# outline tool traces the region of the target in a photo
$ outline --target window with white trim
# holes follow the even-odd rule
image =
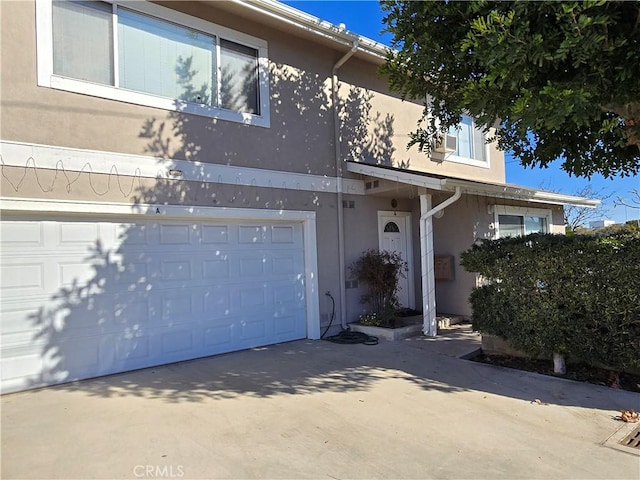
[[[457,138],[457,149],[449,155],[445,157],[445,160],[461,163],[465,163],[479,166],[488,167],[488,158],[486,138],[484,132],[477,126],[475,121],[472,117],[466,116],[462,116],[458,125],[450,128],[448,134]]]
[[[38,52],[38,85],[127,102],[269,127],[269,109],[267,75],[267,45],[264,41],[149,2],[126,2],[59,0],[37,0]]]
[[[496,238],[523,236],[533,233],[549,233],[552,215],[551,210],[543,209],[530,209],[522,207],[494,206],[494,210],[496,230]]]

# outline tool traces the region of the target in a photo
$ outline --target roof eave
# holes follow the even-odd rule
[[[347,162],[346,165],[349,172],[373,177],[400,183],[436,190],[443,190],[442,179],[413,174],[409,171],[405,171],[394,169],[385,169],[381,167],[365,163],[355,162]]]
[[[569,205],[587,208],[596,208],[600,205],[601,201],[596,199],[592,199],[525,187],[507,184],[503,185],[486,184],[470,181],[455,179],[443,179],[443,187],[453,190],[455,187],[460,186],[466,191],[470,193],[474,191],[479,194],[488,195],[494,195],[515,200],[522,200],[537,203],[543,203],[561,205]]]
[[[569,205],[588,208],[595,208],[602,202],[599,200],[569,195],[510,184],[489,183],[448,177],[425,172],[405,170],[387,166],[375,165],[361,162],[347,161],[346,165],[349,172],[429,189],[443,191],[453,191],[458,187],[465,193],[508,200],[523,201],[542,204]]]
[[[331,23],[274,0],[230,0],[235,4],[264,14],[298,28],[318,35],[342,45],[351,48],[356,40],[358,41],[358,51],[379,60],[384,60],[390,48],[369,38],[358,35]]]

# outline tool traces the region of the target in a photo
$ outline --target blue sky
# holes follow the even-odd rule
[[[620,222],[640,218],[640,209],[636,209],[621,207],[613,207],[613,201],[618,197],[629,197],[629,192],[633,189],[640,189],[640,177],[616,177],[612,179],[606,179],[598,175],[594,176],[589,180],[581,178],[571,177],[559,167],[559,161],[553,164],[547,169],[523,169],[517,160],[506,154],[506,170],[507,182],[525,186],[557,191],[568,194],[573,194],[590,183],[593,189],[612,196],[604,203],[608,213],[605,218]],[[344,23],[348,30],[388,45],[392,39],[388,33],[383,35],[381,31],[384,27],[382,22],[383,14],[377,1],[363,0],[358,1],[346,0],[319,0],[315,1],[284,1],[288,5],[335,24]]]

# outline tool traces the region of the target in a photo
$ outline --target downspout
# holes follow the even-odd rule
[[[454,195],[426,212],[421,214],[420,221],[424,220],[429,217],[430,217],[459,200],[462,194],[461,187],[455,187]]]
[[[332,98],[334,121],[334,149],[337,186],[337,203],[338,227],[338,244],[339,266],[340,315],[342,328],[347,329],[346,312],[346,293],[344,231],[343,196],[343,187],[342,178],[343,172],[342,159],[340,153],[340,128],[338,110],[338,77],[337,72],[340,67],[349,60],[349,58],[355,54],[359,45],[359,40],[356,38],[351,49],[333,66],[332,73]]]
[[[420,195],[421,214],[419,227],[420,231],[421,265],[423,319],[423,333],[428,336],[437,336],[435,287],[433,234],[432,217],[461,198],[462,192],[461,187],[455,187],[455,194],[436,206],[430,209],[430,200],[429,195],[424,194]]]

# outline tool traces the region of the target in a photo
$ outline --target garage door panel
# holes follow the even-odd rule
[[[191,245],[191,225],[184,223],[186,224],[160,224],[159,235],[160,245]]]
[[[0,222],[0,246],[4,249],[9,249],[13,248],[22,250],[25,245],[33,248],[44,245],[44,227],[41,222],[23,221],[13,221],[9,223]]]
[[[276,256],[271,259],[271,270],[273,274],[278,275],[289,275],[293,274],[296,270],[295,259],[291,254],[286,256]]]
[[[66,222],[57,224],[57,229],[59,246],[63,247],[72,243],[74,247],[78,244],[85,246],[94,246],[96,239],[100,238],[104,239],[104,235],[100,235],[100,227],[98,223],[82,222]]]
[[[293,226],[289,225],[285,225],[281,226],[271,226],[271,243],[288,244],[295,244],[295,232]]]
[[[246,288],[242,288],[237,291],[235,301],[232,305],[232,312],[234,308],[239,311],[244,311],[248,312],[255,311],[255,309],[262,309],[265,304],[265,290],[264,285],[258,284],[250,284]]]
[[[2,348],[2,358],[0,361],[0,366],[2,373],[3,387],[3,391],[27,387],[34,383],[34,380],[39,377],[43,369],[43,360],[41,354],[30,349]]]
[[[145,260],[136,258],[127,260],[121,256],[113,256],[112,261],[117,262],[116,270],[113,274],[113,281],[123,284],[127,284],[127,290],[136,289],[139,284],[146,284],[149,278],[148,265]]]
[[[192,267],[189,259],[181,259],[179,260],[174,260],[160,261],[160,269],[161,275],[160,279],[163,281],[170,281],[174,282],[179,281],[188,281],[193,279]]]
[[[164,356],[166,354],[174,354],[182,352],[191,352],[194,348],[192,334],[193,334],[191,329],[185,329],[181,330],[174,330],[162,334],[162,341],[161,339],[162,350],[161,354]]]
[[[203,261],[203,271],[202,276],[204,280],[225,280],[230,278],[230,267],[228,257],[222,255],[215,259],[208,259]]]
[[[119,338],[115,346],[116,358],[120,365],[127,366],[131,368],[138,368],[146,363],[151,364],[151,337],[140,334],[134,334],[132,335]],[[121,370],[118,368],[113,371]]]
[[[244,257],[239,259],[239,275],[242,277],[255,277],[264,275],[264,265],[266,261],[265,256],[257,255]]]
[[[213,348],[214,352],[217,346],[230,345],[232,340],[232,331],[233,325],[225,325],[208,327],[204,329],[204,335],[203,339],[205,348]]]
[[[281,316],[277,315],[274,322],[275,333],[279,335],[285,335],[292,334],[296,333],[296,326],[299,322],[299,317],[289,315],[287,316]]]
[[[28,289],[30,293],[35,294],[44,292],[44,267],[43,263],[37,262],[20,263],[15,263],[2,265],[0,270],[1,280],[1,285],[4,293],[9,295],[13,294],[24,295],[24,289]]]
[[[148,232],[149,229],[148,225],[144,225],[127,223],[128,224],[115,224],[115,237],[121,242],[126,239],[127,246],[132,249],[138,246],[144,246],[149,245]]]
[[[3,392],[101,375],[306,337],[306,313],[304,289],[304,255],[301,224],[230,221],[220,222],[164,221],[155,224],[150,220],[138,223],[76,218],[10,218],[1,222],[0,254],[2,309],[1,352]]]
[[[201,243],[205,245],[225,245],[229,243],[229,226],[225,224],[221,224],[219,225],[203,225],[201,231]]]
[[[114,304],[113,313],[114,329],[119,331],[125,328],[132,328],[136,330],[143,328],[150,324],[149,314],[150,310],[148,300],[131,300],[126,302]]]
[[[231,306],[231,293],[229,287],[223,286],[215,286],[204,293],[204,311],[207,317],[213,316],[213,317],[229,315]]]
[[[262,340],[266,336],[267,330],[267,323],[266,319],[262,318],[257,318],[252,321],[243,321],[240,323],[239,336],[240,339],[246,341],[250,341],[258,339]]]
[[[238,244],[262,244],[265,242],[266,234],[266,227],[259,225],[240,225],[238,228]]]
[[[194,308],[192,295],[188,293],[181,295],[175,293],[171,293],[161,299],[161,316],[162,324],[167,325],[171,325],[183,323],[190,323],[194,314]]]

